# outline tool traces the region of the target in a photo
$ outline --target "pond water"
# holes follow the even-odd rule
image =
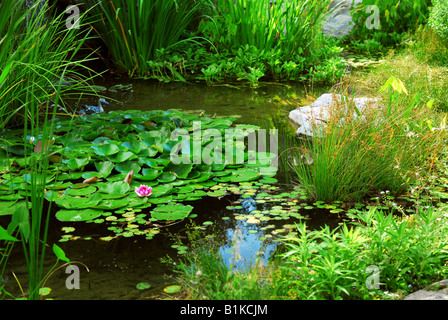
[[[292,225],[301,215],[311,229],[326,225],[336,225],[340,220],[339,216],[326,210],[313,208],[307,205],[304,199],[301,204],[295,199],[285,197],[284,193],[293,192],[295,180],[281,160],[277,180],[270,190],[241,190],[235,194],[221,198],[208,197],[191,203],[195,216],[165,228],[150,241],[142,237],[120,237],[106,242],[98,238],[110,234],[103,224],[87,223],[76,223],[76,230],[89,240],[80,239],[74,241],[58,242],[64,233],[61,228],[68,225],[52,218],[48,243],[57,243],[72,261],[79,261],[80,279],[80,289],[67,290],[65,268],[58,269],[44,285],[53,289],[47,298],[62,299],[154,299],[164,297],[163,288],[175,282],[170,276],[171,269],[159,260],[168,255],[176,259],[179,255],[172,236],[177,234],[186,244],[185,231],[189,225],[201,226],[207,234],[214,234],[216,243],[220,245],[220,252],[225,263],[240,267],[253,264],[258,258],[265,262],[276,250],[275,234],[285,231],[281,226]],[[149,81],[122,82],[122,84],[132,84],[132,90],[113,92],[105,91],[104,96],[110,101],[105,110],[144,110],[167,109],[202,110],[209,114],[228,115],[242,115],[236,122],[257,125],[263,128],[279,128],[279,153],[295,138],[293,129],[288,120],[288,111],[307,103],[307,92],[319,96],[326,88],[315,88],[301,84],[262,84],[256,89],[245,86],[209,86],[202,84],[165,84]],[[18,246],[14,256],[10,258],[9,265],[20,281],[26,282],[26,267]],[[253,224],[239,217],[256,212],[259,219],[265,211],[274,208],[278,217]],[[18,296],[20,292],[13,276],[9,272],[8,281],[8,290]],[[299,216],[285,218],[285,210],[302,205]],[[151,284],[150,290],[137,290],[136,285],[142,281]],[[49,267],[56,261],[50,248],[45,266]],[[115,82],[105,81],[96,84],[110,88]],[[95,98],[81,103],[96,104]],[[265,197],[256,197],[259,192],[265,193]],[[236,259],[236,252],[242,259]]]

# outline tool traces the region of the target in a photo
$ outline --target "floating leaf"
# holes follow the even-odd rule
[[[151,213],[151,217],[156,219],[159,220],[178,220],[186,218],[190,213],[192,211],[193,207],[189,205],[184,205],[179,203],[177,204],[173,204],[161,205],[155,208]]]
[[[94,163],[95,167],[102,176],[102,177],[107,178],[111,173],[114,167],[114,163],[113,163],[110,161],[105,161],[101,162],[96,162]]]
[[[65,253],[60,247],[55,244],[53,244],[53,251],[58,259],[64,261],[68,263],[70,263],[70,260],[67,258]]]
[[[65,190],[65,194],[72,196],[82,196],[91,194],[95,192],[96,192],[97,188],[93,186],[88,186],[90,187],[82,188],[69,188]]]
[[[74,197],[66,195],[63,195],[60,197],[55,201],[58,206],[68,209],[83,209],[90,208],[95,206],[102,200],[102,196],[100,194],[96,193],[94,195],[87,197]]]
[[[130,186],[127,182],[123,181],[117,181],[115,182],[108,182],[103,184],[98,188],[98,192],[104,194],[104,198],[119,198],[127,196],[130,192]]]
[[[181,286],[177,285],[173,285],[166,287],[163,289],[165,293],[169,293],[170,294],[179,292],[181,290]]]
[[[115,154],[119,152],[120,150],[118,146],[114,144],[106,143],[108,144],[103,144],[91,146],[93,148],[95,153],[100,156],[110,156]]]
[[[74,210],[60,209],[56,214],[56,218],[61,221],[70,222],[74,222],[91,220],[96,218],[102,215],[103,211],[101,210],[92,209]]]
[[[141,290],[145,290],[150,288],[152,286],[149,283],[145,282],[141,282],[137,284],[136,287],[137,289]]]

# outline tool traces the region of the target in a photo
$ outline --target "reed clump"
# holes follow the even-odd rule
[[[382,100],[367,106],[361,113],[350,98],[335,101],[331,109],[329,118],[324,129],[315,126],[314,140],[305,142],[304,146],[312,157],[312,162],[304,162],[292,167],[296,173],[299,181],[313,198],[326,201],[358,201],[370,193],[385,190],[395,193],[403,191],[433,169],[433,165],[445,145],[445,119],[432,109],[432,102],[425,103],[418,95],[409,100],[399,97],[407,94],[401,82],[396,78],[391,78],[382,89],[388,91],[389,101]]]

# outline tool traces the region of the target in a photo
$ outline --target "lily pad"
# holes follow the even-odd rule
[[[102,210],[90,209],[78,210],[74,210],[60,209],[56,214],[56,218],[61,221],[70,222],[74,222],[91,220],[96,218],[102,215],[103,211]]]
[[[137,284],[136,287],[137,289],[141,290],[145,290],[150,288],[151,286],[152,285],[146,282],[141,282]]]
[[[128,195],[130,191],[130,186],[127,182],[123,181],[117,181],[115,182],[108,182],[103,184],[99,186],[98,191],[100,193],[104,194],[104,198],[119,198],[124,197]]]
[[[97,193],[93,195],[88,197],[73,197],[65,194],[55,200],[55,203],[59,206],[66,209],[84,209],[93,207],[97,205],[102,199],[101,195]]]
[[[165,293],[169,293],[170,294],[179,292],[181,290],[181,286],[177,285],[173,285],[166,287],[163,289]]]
[[[97,155],[102,156],[110,156],[115,154],[119,152],[120,150],[118,146],[114,144],[106,143],[108,144],[104,144],[96,145],[92,146],[92,147]]]
[[[160,205],[154,209],[151,213],[151,217],[156,219],[159,220],[180,220],[185,218],[189,215],[193,208],[193,207],[189,205],[185,205],[179,203],[175,204]]]

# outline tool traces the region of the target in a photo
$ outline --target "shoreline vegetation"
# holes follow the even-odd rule
[[[57,115],[71,113],[69,100],[80,101],[84,95],[94,95],[93,82],[102,71],[87,67],[99,59],[112,68],[111,74],[170,82],[200,81],[209,84],[240,82],[257,88],[263,80],[334,84],[333,92],[379,98],[382,103],[355,117],[353,105],[341,105],[332,112],[323,136],[291,148],[295,157],[309,151],[313,163],[305,162],[290,166],[306,195],[316,202],[344,202],[354,204],[346,214],[346,220],[335,229],[325,226],[318,230],[310,230],[300,218],[292,231],[279,240],[283,247],[267,265],[258,263],[243,271],[224,264],[214,242],[192,226],[188,233],[190,248],[181,257],[163,259],[176,273],[174,291],[179,299],[246,300],[309,300],[318,299],[341,300],[401,299],[410,293],[448,277],[448,238],[446,118],[448,95],[447,5],[442,1],[401,1],[399,6],[392,1],[368,0],[351,10],[355,24],[353,32],[341,39],[326,37],[321,30],[330,1],[302,0],[277,1],[277,6],[267,1],[225,0],[157,0],[135,1],[113,0],[89,1],[82,8],[80,28],[67,28],[65,14],[55,14],[48,1],[36,1],[29,7],[22,1],[0,3],[0,111],[2,182],[2,201],[13,200],[10,223],[0,227],[0,286],[2,299],[16,299],[5,288],[3,281],[9,257],[16,245],[22,247],[29,277],[27,285],[17,280],[24,299],[42,299],[42,286],[62,263],[71,263],[60,245],[51,246],[56,262],[49,270],[44,269],[50,212],[44,203],[64,204],[65,219],[78,219],[72,213],[80,203],[92,215],[100,202],[107,209],[150,203],[159,205],[150,219],[139,215],[139,223],[154,226],[158,220],[169,221],[187,217],[193,207],[174,202],[206,191],[189,189],[184,183],[189,179],[212,188],[215,182],[246,182],[261,178],[259,173],[245,167],[219,168],[197,164],[173,165],[166,155],[168,129],[187,127],[193,119],[217,130],[228,128],[234,119],[198,114],[183,114],[175,110],[164,114],[155,112],[156,122],[131,112],[100,114],[90,117],[69,117],[64,120],[64,141],[58,134]],[[82,173],[89,186],[63,186],[69,193],[48,192],[48,185],[60,175],[73,174],[96,161],[94,172]],[[376,5],[380,10],[381,30],[370,30],[365,24],[367,5]],[[145,197],[130,193],[133,178],[148,181]],[[393,209],[356,205],[367,199],[374,201],[376,194]],[[92,141],[90,158],[80,156],[72,145]],[[97,188],[94,173],[105,179],[112,173],[118,178]],[[413,203],[413,212],[406,211],[395,202],[400,196]],[[366,65],[349,71],[347,54]],[[19,142],[6,134],[11,127],[24,131]],[[271,172],[262,178],[267,184],[275,180]],[[102,48],[90,48],[91,43],[101,43]],[[158,233],[155,226],[148,240]],[[130,212],[129,220],[136,219],[135,212]],[[214,190],[214,195],[222,196],[221,190]],[[163,139],[153,134],[162,131]],[[20,183],[14,181],[18,172]]]

